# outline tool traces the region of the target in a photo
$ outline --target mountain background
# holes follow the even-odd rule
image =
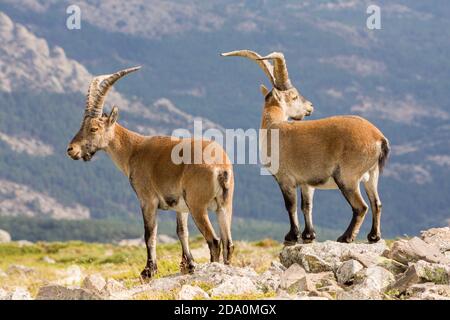
[[[325,0],[317,1],[151,1],[81,0],[76,3],[81,9],[81,30],[68,30],[66,9],[73,2],[62,0],[1,0],[0,5],[0,228],[9,230],[15,238],[34,240],[55,240],[78,239],[93,241],[108,241],[143,234],[138,202],[127,181],[105,154],[97,154],[95,161],[84,163],[72,161],[64,154],[67,144],[79,128],[88,84],[93,75],[109,73],[128,66],[143,65],[143,69],[117,84],[107,99],[107,110],[113,103],[120,107],[120,124],[144,134],[170,134],[174,128],[192,128],[194,118],[203,117],[205,128],[259,128],[263,100],[259,92],[259,83],[269,83],[256,64],[243,59],[221,59],[218,53],[238,49],[251,49],[263,54],[277,50],[285,53],[292,82],[316,107],[310,120],[338,114],[357,114],[367,118],[382,130],[391,142],[392,155],[380,182],[380,192],[383,203],[382,228],[384,237],[418,233],[421,229],[449,224],[450,156],[450,6],[444,1],[401,0],[387,1]],[[236,187],[234,200],[235,238],[244,239],[271,237],[281,239],[288,230],[288,219],[280,192],[273,178],[259,175],[259,167],[254,165],[235,165]],[[351,218],[351,210],[339,191],[318,191],[315,196],[314,219],[322,239],[333,238],[345,230]],[[371,3],[381,6],[382,30],[368,30],[366,9]],[[173,214],[161,211],[162,231],[175,234]],[[360,235],[364,237],[372,222],[369,212]]]

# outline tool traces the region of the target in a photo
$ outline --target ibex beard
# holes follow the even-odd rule
[[[225,151],[211,141],[190,139],[182,140],[167,136],[142,136],[123,127],[117,123],[118,108],[114,106],[109,116],[103,113],[104,102],[107,94],[115,82],[124,76],[140,68],[136,67],[120,71],[113,74],[95,77],[89,87],[83,120],[80,129],[68,146],[67,153],[72,159],[90,161],[98,150],[104,150],[111,158],[115,164],[127,177],[140,202],[144,223],[144,235],[147,252],[147,263],[140,276],[144,280],[150,279],[157,271],[156,247],[157,231],[157,209],[177,211],[177,232],[182,248],[182,255],[180,268],[183,273],[194,272],[195,264],[189,247],[188,230],[188,215],[191,214],[196,225],[206,240],[210,250],[210,262],[218,262],[222,248],[224,264],[230,263],[234,247],[231,234],[232,211],[234,180],[232,165]],[[172,149],[181,142],[201,146],[202,151],[214,146],[214,156],[207,164],[204,160],[197,164],[181,163],[176,164],[172,160]],[[220,230],[220,238],[216,235],[208,216],[208,210],[216,212]]]

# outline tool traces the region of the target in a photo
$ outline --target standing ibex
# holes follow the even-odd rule
[[[229,264],[233,250],[231,234],[232,203],[234,184],[232,165],[224,150],[215,142],[204,140],[182,139],[166,136],[142,136],[119,125],[116,121],[118,117],[118,108],[114,106],[109,116],[102,113],[107,93],[116,81],[126,75],[140,68],[136,67],[117,72],[113,74],[94,77],[89,87],[83,121],[80,129],[68,146],[67,152],[71,159],[89,161],[98,150],[105,150],[116,165],[128,178],[140,202],[145,226],[145,240],[148,257],[146,266],[141,275],[143,279],[150,278],[157,272],[156,253],[157,209],[177,211],[177,231],[182,247],[182,260],[180,266],[182,272],[193,272],[195,267],[188,243],[188,213],[190,212],[196,224],[208,243],[212,262],[219,261],[220,251],[220,242],[214,231],[208,216],[208,210],[216,211],[220,228],[220,239],[222,243],[224,263]],[[199,163],[187,163],[175,164],[172,158],[173,149],[181,143],[188,145],[192,154],[213,148],[215,155],[209,162],[204,161],[202,153]]]
[[[222,56],[235,56],[246,57],[258,63],[270,80],[274,88],[269,92],[266,87],[260,86],[265,100],[261,128],[269,130],[279,130],[279,170],[272,173],[279,184],[289,216],[291,228],[285,239],[287,244],[296,243],[300,237],[297,213],[297,186],[301,188],[301,206],[305,220],[305,228],[301,236],[306,243],[316,239],[312,221],[312,203],[315,189],[339,189],[353,209],[353,219],[344,234],[337,239],[341,242],[352,242],[357,235],[368,208],[360,193],[360,182],[363,182],[370,202],[373,216],[372,228],[368,236],[369,242],[377,242],[381,236],[380,226],[381,204],[377,189],[378,179],[389,152],[389,142],[377,128],[365,119],[355,116],[337,116],[313,121],[288,121],[289,119],[300,120],[312,113],[313,109],[312,103],[306,100],[291,83],[283,54],[276,52],[263,57],[256,53],[248,50],[241,50],[222,54]],[[267,60],[273,60],[272,66]],[[270,150],[261,153],[270,154]]]

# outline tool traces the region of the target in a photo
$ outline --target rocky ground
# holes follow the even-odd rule
[[[123,241],[117,244],[89,244],[78,242],[52,243],[9,242],[8,237],[3,234],[5,243],[0,245],[0,299],[228,299],[289,299],[306,300],[319,299],[323,300],[412,299],[450,299],[450,227],[426,230],[418,237],[371,244],[363,243],[345,244],[329,241],[285,247],[275,241],[267,240],[252,243],[242,242],[236,243],[237,250],[232,267],[217,263],[208,263],[208,250],[199,237],[192,241],[193,254],[198,263],[195,273],[190,275],[179,274],[178,268],[180,249],[178,244],[168,237],[161,237],[158,248],[159,264],[159,274],[150,283],[141,283],[138,276],[145,257],[145,251],[140,240]]]

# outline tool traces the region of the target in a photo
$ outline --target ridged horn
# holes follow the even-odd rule
[[[260,58],[264,58],[257,53],[253,51],[249,50],[239,50],[237,51],[233,51],[225,53],[221,53],[221,56],[227,57],[230,56],[238,56],[247,58],[252,60],[256,62],[261,68],[269,79],[273,86],[276,87],[276,82],[275,80],[273,67],[270,63]]]
[[[274,52],[266,56],[259,58],[262,61],[273,60],[274,66],[275,88],[282,90],[287,90],[293,87],[290,81],[287,68],[285,59],[283,53],[279,52]]]
[[[86,101],[85,116],[88,116],[97,118],[102,116],[103,110],[104,105],[107,94],[114,84],[118,80],[128,74],[139,70],[141,66],[125,69],[112,74],[96,76],[91,82],[89,87]]]

